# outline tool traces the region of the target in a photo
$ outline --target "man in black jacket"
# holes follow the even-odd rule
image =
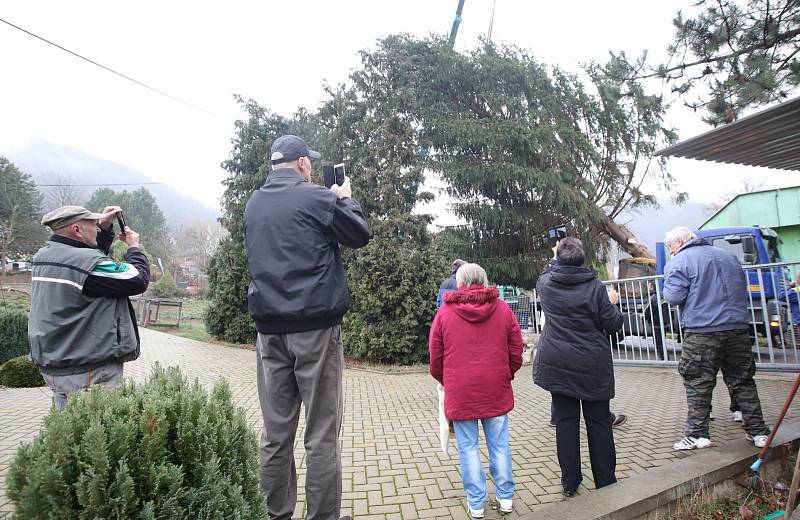
[[[250,197],[245,210],[244,226],[248,264],[252,280],[248,292],[248,306],[257,328],[257,382],[263,422],[260,450],[262,492],[266,495],[270,519],[290,519],[295,509],[297,494],[297,478],[293,450],[301,403],[305,406],[306,487],[307,519],[339,519],[341,499],[341,459],[339,441],[343,402],[342,391],[343,351],[340,322],[349,304],[349,293],[338,244],[356,248],[365,246],[370,238],[370,230],[359,204],[351,198],[350,179],[328,189],[310,182],[312,169],[311,159],[320,159],[320,154],[312,150],[298,136],[286,135],[273,141],[270,159],[273,167],[264,185]]]

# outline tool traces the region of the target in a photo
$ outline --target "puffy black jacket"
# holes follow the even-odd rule
[[[349,293],[338,243],[350,247],[363,247],[370,240],[370,230],[359,204],[352,198],[341,199],[331,190],[306,181],[293,169],[282,168],[271,171],[263,187],[251,196],[246,206],[244,222],[245,240],[249,268],[252,280],[248,292],[248,308],[260,333],[271,334],[291,333],[330,327],[339,323],[349,304]]]
[[[606,289],[586,267],[556,266],[541,274],[537,283],[537,290],[546,319],[533,369],[534,383],[548,391],[588,401],[608,400],[614,398],[615,386],[612,358],[608,335],[617,332],[623,324],[622,314],[616,306],[610,303]]]

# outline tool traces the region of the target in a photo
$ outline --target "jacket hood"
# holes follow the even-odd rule
[[[587,268],[582,266],[557,266],[553,268],[551,275],[551,280],[554,282],[566,285],[576,285],[585,283],[595,278],[595,274]]]
[[[486,287],[475,284],[460,289],[454,292],[447,293],[444,297],[445,304],[449,305],[461,318],[469,322],[476,323],[482,322],[488,319],[495,311],[498,304],[499,292],[496,287]]]

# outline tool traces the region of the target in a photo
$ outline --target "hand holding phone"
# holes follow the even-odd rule
[[[344,162],[333,166],[323,166],[323,173],[324,183],[327,188],[331,188],[335,184],[339,186],[343,186],[346,178]]]

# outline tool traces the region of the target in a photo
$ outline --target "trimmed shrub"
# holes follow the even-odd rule
[[[232,343],[254,343],[257,335],[255,324],[249,314],[247,304],[247,294],[250,278],[244,246],[239,242],[228,237],[223,239],[210,261],[208,269],[209,284],[208,297],[209,303],[204,318],[206,329],[209,334]]]
[[[409,218],[397,218],[383,222],[373,221],[374,237],[366,247],[349,252],[347,267],[348,281],[351,293],[351,306],[343,321],[343,340],[345,354],[349,357],[377,362],[408,364],[428,360],[428,338],[431,324],[436,312],[436,296],[440,282],[449,271],[447,263],[431,244],[423,222],[417,222]]]
[[[180,292],[173,277],[170,272],[166,270],[154,287],[153,291],[155,295],[161,298],[172,298],[177,296]]]
[[[11,359],[29,353],[29,346],[27,329],[28,323],[28,313],[22,310],[15,308],[0,308],[0,365]]]
[[[164,369],[156,365],[149,380],[141,387],[130,381],[112,391],[95,385],[90,391],[74,393],[63,413],[51,412],[44,420],[43,429],[32,443],[24,444],[18,449],[7,476],[7,495],[15,507],[17,520],[45,518],[119,518],[189,520],[226,518],[246,520],[266,518],[265,502],[259,491],[258,447],[255,434],[248,429],[243,412],[232,405],[230,389],[225,381],[215,385],[210,395],[196,382],[190,386],[176,368]]]
[[[0,368],[0,385],[13,388],[28,388],[44,386],[45,382],[42,377],[37,366],[32,363],[28,355],[24,355],[7,360]]]

